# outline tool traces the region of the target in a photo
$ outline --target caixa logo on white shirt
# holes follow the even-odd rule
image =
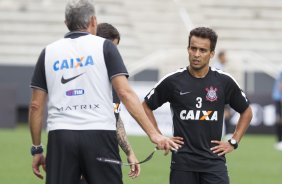
[[[188,110],[182,110],[180,113],[180,118],[183,120],[198,120],[213,121],[217,121],[218,119],[218,111],[200,110],[192,110],[186,111]]]
[[[94,65],[94,61],[91,55],[85,57],[84,56],[75,58],[59,60],[56,60],[53,64],[53,70],[55,71],[71,69],[77,69],[75,68],[85,67],[89,65]]]

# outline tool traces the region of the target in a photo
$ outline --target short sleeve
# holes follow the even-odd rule
[[[108,74],[108,76],[110,80],[114,77],[120,75],[124,75],[127,77],[129,76],[126,68],[123,62],[123,60],[117,48],[111,41],[107,40],[105,40],[103,47],[104,56],[105,62],[107,68]]]
[[[46,79],[45,70],[45,49],[43,49],[40,55],[36,64],[34,72],[32,77],[31,84],[31,88],[37,88],[45,91],[48,92]]]
[[[242,89],[240,89],[239,85],[231,78],[230,77],[227,84],[227,88],[226,103],[228,104],[236,111],[239,113],[241,113],[245,111],[249,106],[249,101],[246,96]]]
[[[144,99],[146,103],[151,110],[154,110],[161,106],[165,103],[170,101],[170,96],[171,91],[169,87],[170,87],[168,78],[165,79],[161,81],[147,94]]]

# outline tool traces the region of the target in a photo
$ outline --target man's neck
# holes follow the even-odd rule
[[[196,70],[189,66],[188,65],[188,70],[190,74],[196,78],[203,78],[208,74],[209,70],[209,66],[199,70]]]

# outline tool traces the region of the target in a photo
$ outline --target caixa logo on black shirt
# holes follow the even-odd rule
[[[71,111],[75,111],[79,110],[77,111],[86,110],[94,110],[100,108],[99,105],[100,104],[81,104],[79,105],[73,105],[65,106],[57,108],[57,110],[60,112]]]
[[[192,110],[186,111],[188,110],[182,110],[180,113],[180,118],[183,120],[198,120],[213,121],[217,121],[218,119],[218,111],[213,111],[197,110]]]

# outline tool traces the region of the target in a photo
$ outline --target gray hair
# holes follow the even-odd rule
[[[90,22],[90,18],[93,16],[95,16],[95,9],[92,0],[69,0],[67,4],[66,3],[65,14],[65,21],[67,26],[70,31],[77,31],[85,29],[87,29],[88,26]]]

